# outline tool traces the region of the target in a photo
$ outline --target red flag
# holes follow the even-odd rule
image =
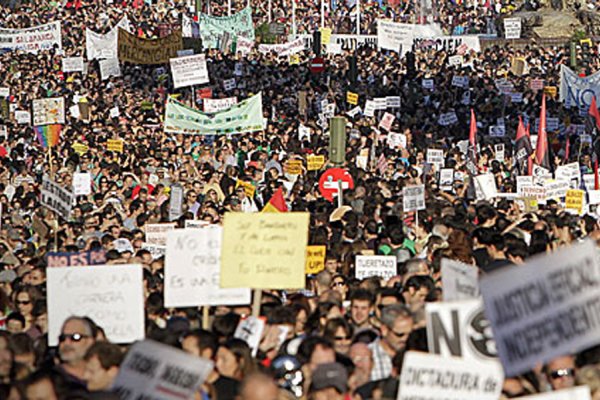
[[[533,161],[532,156],[528,157],[528,175],[530,176],[532,175]],[[529,122],[526,128],[526,132],[527,138],[531,139],[530,138],[530,125]]]
[[[143,5],[143,1],[141,0],[134,0],[133,3],[133,7],[137,9],[138,8]]]
[[[516,143],[515,156],[516,159],[519,163],[520,169],[524,169],[525,166],[527,166],[529,172],[529,165],[530,157],[533,152],[528,132],[525,128],[521,117],[519,117],[519,122],[516,136],[515,145]]]
[[[261,212],[287,212],[288,210],[283,194],[283,190],[280,186],[275,193],[274,193],[269,201],[265,206]]]
[[[570,154],[570,136],[567,135],[566,144],[565,155],[564,159],[565,163],[568,162]]]
[[[477,126],[476,121],[475,114],[473,109],[471,109],[471,117],[470,124],[469,137],[469,141],[474,161],[476,162],[477,158],[477,152],[476,154],[477,146],[476,140],[477,130]]]
[[[548,142],[547,138],[546,125],[546,103],[545,94],[543,94],[542,103],[540,114],[538,130],[538,138],[536,150],[535,155],[535,164],[543,167],[550,170],[550,164]]]
[[[600,130],[600,114],[598,110],[595,96],[593,96],[592,99],[588,113],[590,116],[594,117],[597,129]]]

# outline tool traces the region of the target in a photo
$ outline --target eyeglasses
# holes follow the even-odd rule
[[[349,336],[335,336],[334,338],[336,341],[349,340],[352,338]]]
[[[396,337],[401,338],[402,338],[409,335],[411,333],[409,332],[397,332],[391,329],[390,330]]]
[[[331,287],[340,287],[345,285],[345,282],[341,281],[337,282],[333,282],[331,285]]]
[[[80,333],[76,333],[72,334],[61,334],[59,337],[59,342],[64,342],[68,339],[69,339],[73,342],[79,342],[84,339],[89,337],[90,336],[79,334]]]
[[[31,300],[23,301],[21,301],[17,300],[16,303],[18,305],[27,305],[31,304]]]
[[[573,377],[575,374],[575,370],[571,368],[566,368],[568,369],[561,369],[555,370],[550,372],[550,375],[551,379],[558,379],[564,377]]]

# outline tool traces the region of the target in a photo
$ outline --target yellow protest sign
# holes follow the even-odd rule
[[[323,155],[318,156],[314,155],[311,155],[307,156],[307,167],[308,171],[312,171],[319,170],[322,168],[325,163],[325,156]]]
[[[76,142],[70,147],[74,150],[74,151],[80,155],[82,155],[86,153],[89,149],[89,146],[86,145],[82,143]]]
[[[245,193],[247,197],[253,198],[255,193],[256,187],[249,182],[246,182],[238,179],[236,182],[236,189],[239,187],[243,187]]]
[[[316,274],[324,270],[325,266],[326,246],[322,245],[313,245],[307,246],[306,253],[306,259],[305,274]]]
[[[119,139],[111,139],[107,140],[107,150],[110,151],[121,153],[123,152],[123,148],[124,144],[123,140]]]
[[[119,29],[118,36],[118,60],[129,62],[136,64],[165,64],[169,63],[170,58],[177,58],[177,50],[182,50],[183,46],[181,29],[159,39],[148,39],[140,38],[122,29]]]
[[[352,105],[357,105],[358,101],[358,95],[359,94],[348,91],[347,94],[347,103],[351,104]]]
[[[327,45],[329,44],[331,40],[332,30],[331,28],[320,28],[321,36],[321,44],[323,45]]]
[[[544,89],[544,93],[552,97],[552,98],[556,97],[557,93],[557,87],[555,86],[546,86]]]
[[[300,55],[298,54],[294,54],[289,56],[289,65],[296,65],[300,64]]]
[[[581,215],[583,212],[584,199],[585,193],[583,190],[575,189],[571,189],[566,192],[565,208],[576,212]]]
[[[584,39],[580,40],[580,43],[583,47],[583,45],[587,45],[591,47],[592,45],[592,40],[589,38]]]
[[[285,171],[287,174],[294,175],[298,175],[302,174],[302,160],[288,160],[285,165]]]
[[[247,287],[257,289],[301,289],[305,287],[305,268],[309,221],[309,213],[226,213],[224,218],[223,239],[221,250],[221,265],[220,284],[222,288],[238,288]]]

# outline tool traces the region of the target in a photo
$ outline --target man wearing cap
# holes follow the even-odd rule
[[[344,400],[348,391],[348,374],[345,368],[338,363],[319,364],[314,371],[311,384],[309,390],[309,399],[314,400]]]

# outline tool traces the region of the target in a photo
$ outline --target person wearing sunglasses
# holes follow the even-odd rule
[[[71,316],[63,324],[59,338],[58,352],[61,362],[59,366],[59,370],[64,373],[67,379],[76,385],[80,384],[84,390],[86,386],[84,379],[86,365],[85,356],[90,347],[95,343],[95,328],[88,319],[79,317]]]
[[[412,313],[407,306],[400,304],[393,304],[385,307],[382,311],[381,325],[381,337],[370,344],[369,347],[373,353],[373,368],[371,374],[371,380],[379,380],[387,378],[391,375],[393,366],[392,360],[396,353],[405,349],[409,337],[413,329],[414,323],[414,318]]]
[[[572,356],[561,356],[550,361],[546,366],[545,370],[548,381],[553,390],[560,390],[574,387],[576,382],[575,381],[576,371],[575,358]]]

